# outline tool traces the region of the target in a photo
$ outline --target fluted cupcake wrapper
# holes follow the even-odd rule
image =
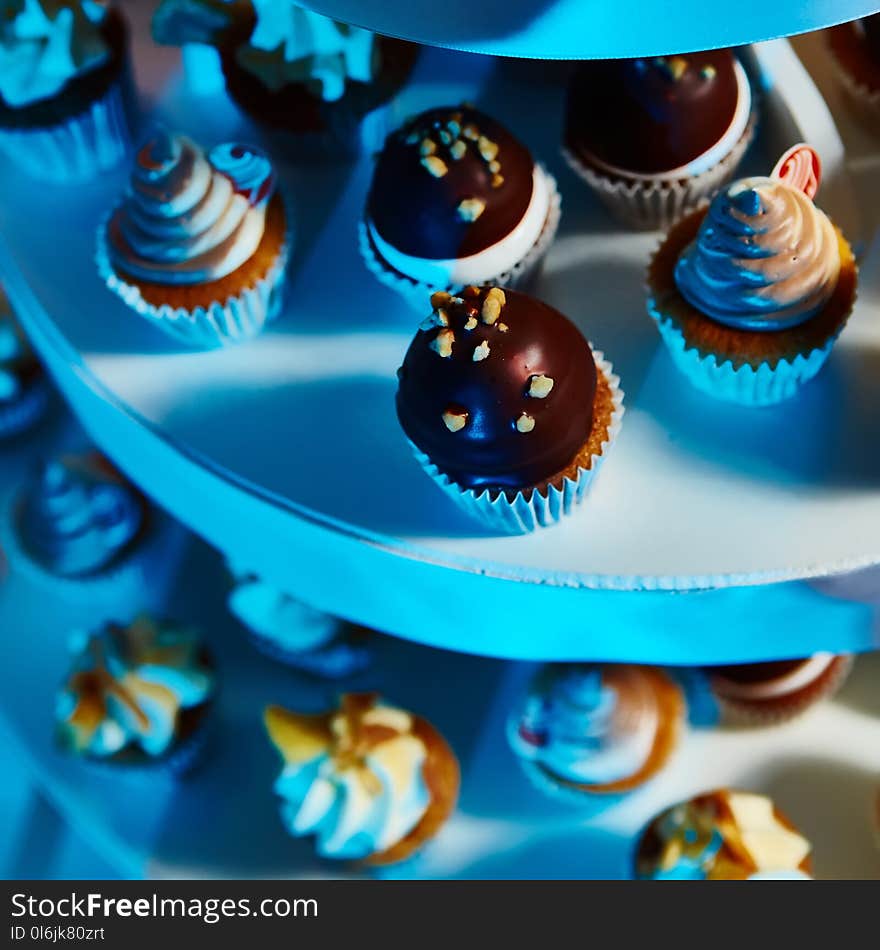
[[[11,438],[27,430],[37,423],[44,415],[49,404],[51,391],[45,379],[40,378],[31,382],[18,397],[5,404],[0,403],[0,440]]]
[[[730,181],[754,137],[757,123],[757,113],[754,109],[745,130],[730,152],[714,166],[698,175],[676,181],[643,180],[607,174],[583,162],[566,147],[562,147],[562,154],[570,167],[599,197],[611,213],[626,226],[636,230],[655,230],[666,229],[684,214],[710,198],[725,184]]]
[[[22,171],[39,180],[63,184],[79,183],[93,178],[123,161],[131,147],[132,138],[129,116],[130,78],[126,69],[103,97],[94,102],[84,111],[47,128],[0,128],[0,148]]]
[[[111,210],[99,227],[96,256],[96,262],[100,276],[109,289],[140,315],[171,336],[195,348],[214,349],[242,342],[259,334],[266,324],[280,313],[285,270],[292,242],[292,232],[289,226],[282,247],[273,265],[260,281],[223,301],[214,301],[209,306],[190,309],[168,305],[155,305],[144,300],[138,287],[125,281],[117,275],[110,260],[107,233]]]
[[[554,177],[541,166],[549,191],[549,210],[542,230],[536,241],[522,259],[507,270],[479,283],[515,289],[523,289],[536,277],[558,229],[561,213],[561,197]],[[440,287],[407,277],[394,270],[378,255],[369,235],[366,221],[361,219],[358,224],[358,238],[360,253],[368,270],[384,285],[399,294],[417,311],[421,313],[426,311],[431,294],[439,290],[446,290],[452,293],[459,291],[463,285],[457,284]]]
[[[611,365],[599,351],[593,350],[597,368],[605,377],[611,388],[613,409],[606,439],[602,444],[601,454],[592,456],[590,469],[580,468],[576,478],[565,477],[557,484],[551,484],[544,490],[520,490],[511,498],[504,492],[495,492],[485,489],[476,490],[463,487],[441,472],[428,456],[410,442],[415,455],[424,470],[440,488],[474,518],[493,530],[509,534],[523,534],[558,523],[563,517],[570,514],[586,495],[621,427],[624,412],[623,399],[624,395]]]

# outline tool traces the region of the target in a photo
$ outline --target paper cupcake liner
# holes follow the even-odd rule
[[[113,210],[99,225],[96,255],[98,273],[109,289],[140,315],[171,336],[190,346],[198,348],[220,348],[255,337],[280,312],[285,271],[292,241],[292,229],[289,223],[283,244],[275,262],[263,278],[250,287],[222,302],[214,301],[207,307],[198,307],[192,310],[165,304],[156,306],[144,300],[138,287],[123,280],[114,271],[109,255],[107,229]]]
[[[717,702],[723,724],[740,727],[755,727],[779,725],[798,717],[820,702],[830,698],[840,690],[846,681],[854,665],[853,658],[847,654],[837,657],[832,667],[824,672],[816,681],[796,692],[788,703],[781,697],[769,704],[759,701],[738,700],[721,696],[713,690],[712,694]]]
[[[684,214],[709,198],[733,177],[746,151],[754,138],[757,122],[757,113],[754,109],[745,130],[730,152],[713,167],[700,174],[687,179],[669,182],[647,181],[610,176],[584,163],[566,147],[562,148],[563,156],[574,172],[594,190],[607,208],[616,218],[630,228],[638,230],[658,230],[667,228]]]
[[[43,417],[49,405],[51,391],[45,379],[37,379],[29,384],[17,399],[11,401],[7,404],[0,404],[0,440],[14,437],[29,429]]]
[[[341,679],[352,676],[367,668],[371,660],[371,652],[366,645],[350,643],[347,638],[335,639],[328,644],[311,650],[299,651],[290,650],[269,637],[249,631],[248,640],[255,649],[270,659],[311,675],[327,679]]]
[[[522,259],[507,270],[479,283],[488,285],[495,285],[513,289],[525,288],[536,276],[558,229],[561,213],[561,197],[554,177],[541,166],[550,191],[548,214],[541,232],[536,241]],[[362,218],[358,224],[358,242],[361,255],[368,270],[384,285],[399,294],[418,312],[424,312],[432,293],[438,290],[446,290],[452,294],[458,291],[465,285],[457,284],[441,287],[407,277],[393,269],[379,256],[370,238],[366,221]]]
[[[131,82],[126,70],[112,86],[105,95],[91,104],[88,109],[49,128],[0,128],[0,150],[27,174],[39,180],[67,184],[86,181],[115,166],[124,160],[131,146],[131,132],[127,108],[130,96],[125,86]]]
[[[766,361],[756,369],[746,363],[735,369],[730,359],[720,362],[714,354],[703,354],[695,348],[689,346],[682,332],[656,308],[654,298],[649,298],[648,309],[677,367],[695,387],[718,399],[745,406],[760,407],[777,404],[793,396],[801,385],[814,377],[828,359],[838,334],[828,340],[824,346],[814,350],[806,356],[798,355],[792,362],[781,358],[773,369]]]
[[[559,485],[552,484],[541,490],[534,489],[518,491],[512,499],[503,491],[495,492],[485,488],[477,490],[469,489],[459,485],[438,469],[428,456],[410,442],[413,452],[425,471],[440,488],[474,518],[495,531],[510,534],[523,534],[558,523],[563,517],[570,514],[586,495],[609,451],[610,447],[620,430],[624,411],[623,401],[624,395],[612,367],[600,351],[593,350],[597,368],[605,377],[611,388],[613,408],[606,439],[602,444],[601,454],[592,456],[590,468],[580,468],[576,478],[564,477]]]

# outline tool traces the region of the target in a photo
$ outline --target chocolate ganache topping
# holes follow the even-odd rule
[[[466,487],[522,488],[536,485],[564,470],[591,435],[597,372],[591,348],[574,324],[551,306],[511,289],[467,287],[459,298],[440,291],[431,296],[433,311],[412,341],[398,375],[397,413],[402,427],[410,440],[453,480]]]
[[[534,163],[530,152],[499,123],[469,106],[437,108],[418,115],[388,137],[375,169],[367,204],[368,219],[380,237],[397,250],[417,258],[447,260],[471,256],[492,246],[512,232],[523,219],[532,199]]]
[[[566,119],[566,141],[571,152],[609,167],[636,173],[650,174],[683,168],[721,142],[734,122],[743,92],[750,98],[742,69],[728,49],[661,57],[588,61],[580,64],[569,88]]]

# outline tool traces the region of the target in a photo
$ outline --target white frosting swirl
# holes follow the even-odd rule
[[[259,77],[270,90],[276,91],[291,83],[307,83],[324,101],[337,101],[344,94],[347,80],[369,83],[374,77],[376,56],[374,35],[366,30],[340,23],[300,6],[295,1],[253,0],[257,15],[257,22],[248,44],[237,50],[236,57],[241,66]]]
[[[109,51],[100,31],[107,11],[105,4],[96,0],[4,0],[0,25],[0,97],[9,106],[19,108],[55,95],[73,78],[99,66],[109,58]]]
[[[217,146],[208,156],[188,138],[159,131],[138,153],[128,194],[110,220],[108,231],[110,257],[115,267],[138,279],[164,284],[187,285],[220,279],[236,270],[254,254],[264,235],[266,208],[275,183],[270,163],[262,153],[250,147],[231,145]]]

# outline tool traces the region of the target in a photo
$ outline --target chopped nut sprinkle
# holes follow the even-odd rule
[[[442,329],[437,334],[434,340],[431,342],[430,347],[442,357],[445,358],[451,357],[453,345],[455,339],[453,331],[449,329]]]
[[[488,342],[485,340],[475,348],[473,352],[473,362],[479,362],[484,360],[489,356],[490,350]]]
[[[439,131],[439,137],[442,144],[449,146],[453,142],[453,137],[447,129],[443,129]]]
[[[488,168],[490,172],[495,173],[499,173],[501,166],[497,160],[493,160],[488,163]]]
[[[429,138],[425,138],[421,140],[420,147],[420,153],[423,157],[431,155],[436,152],[437,146],[435,142]]]
[[[445,327],[449,326],[449,319],[446,311],[442,309],[437,309],[436,316],[438,325]]]
[[[684,75],[688,67],[688,62],[684,57],[676,56],[668,60],[668,65],[670,73],[675,81],[679,81]]]
[[[506,333],[508,332],[509,328],[507,324],[502,322],[497,323],[497,328],[499,332]]]
[[[472,222],[478,219],[485,209],[485,203],[482,199],[476,198],[463,199],[459,204],[457,209],[459,217],[465,221]]]
[[[502,308],[506,303],[506,296],[502,288],[494,286],[487,291],[487,297],[497,298]]]
[[[480,289],[475,285],[469,285],[464,288],[462,292],[464,297],[469,298],[479,297]]]
[[[504,177],[500,174],[495,174],[492,179],[491,186],[494,188],[498,188],[502,186],[504,182]]]
[[[522,433],[527,433],[532,431],[535,427],[535,421],[533,417],[524,412],[517,418],[515,425],[518,431]]]
[[[478,139],[477,145],[482,157],[488,162],[493,161],[497,156],[499,148],[497,144],[493,142],[482,134]]]
[[[717,72],[715,67],[710,64],[706,64],[701,70],[700,74],[703,79],[710,80],[716,76]]]
[[[467,331],[471,331],[477,326],[478,322],[476,318],[472,316],[469,316],[463,328]]]
[[[464,141],[460,139],[457,139],[450,148],[450,154],[453,159],[457,161],[464,157],[467,151],[467,147]]]
[[[430,298],[430,302],[432,309],[436,310],[449,304],[452,298],[448,292],[444,291],[435,291]]]
[[[463,429],[467,422],[468,414],[466,411],[457,411],[452,409],[448,409],[442,413],[443,421],[449,431],[454,433]]]
[[[430,173],[433,177],[440,178],[447,174],[448,170],[446,163],[440,158],[435,155],[430,155],[422,158],[421,163]]]
[[[502,305],[500,299],[496,296],[487,295],[483,302],[481,313],[482,320],[485,324],[494,325],[500,316]]]
[[[544,398],[549,394],[554,385],[554,380],[543,374],[537,374],[530,377],[530,383],[528,391],[528,396],[534,398]]]
[[[481,137],[478,128],[473,123],[469,123],[462,128],[462,135],[469,140],[476,141]]]

